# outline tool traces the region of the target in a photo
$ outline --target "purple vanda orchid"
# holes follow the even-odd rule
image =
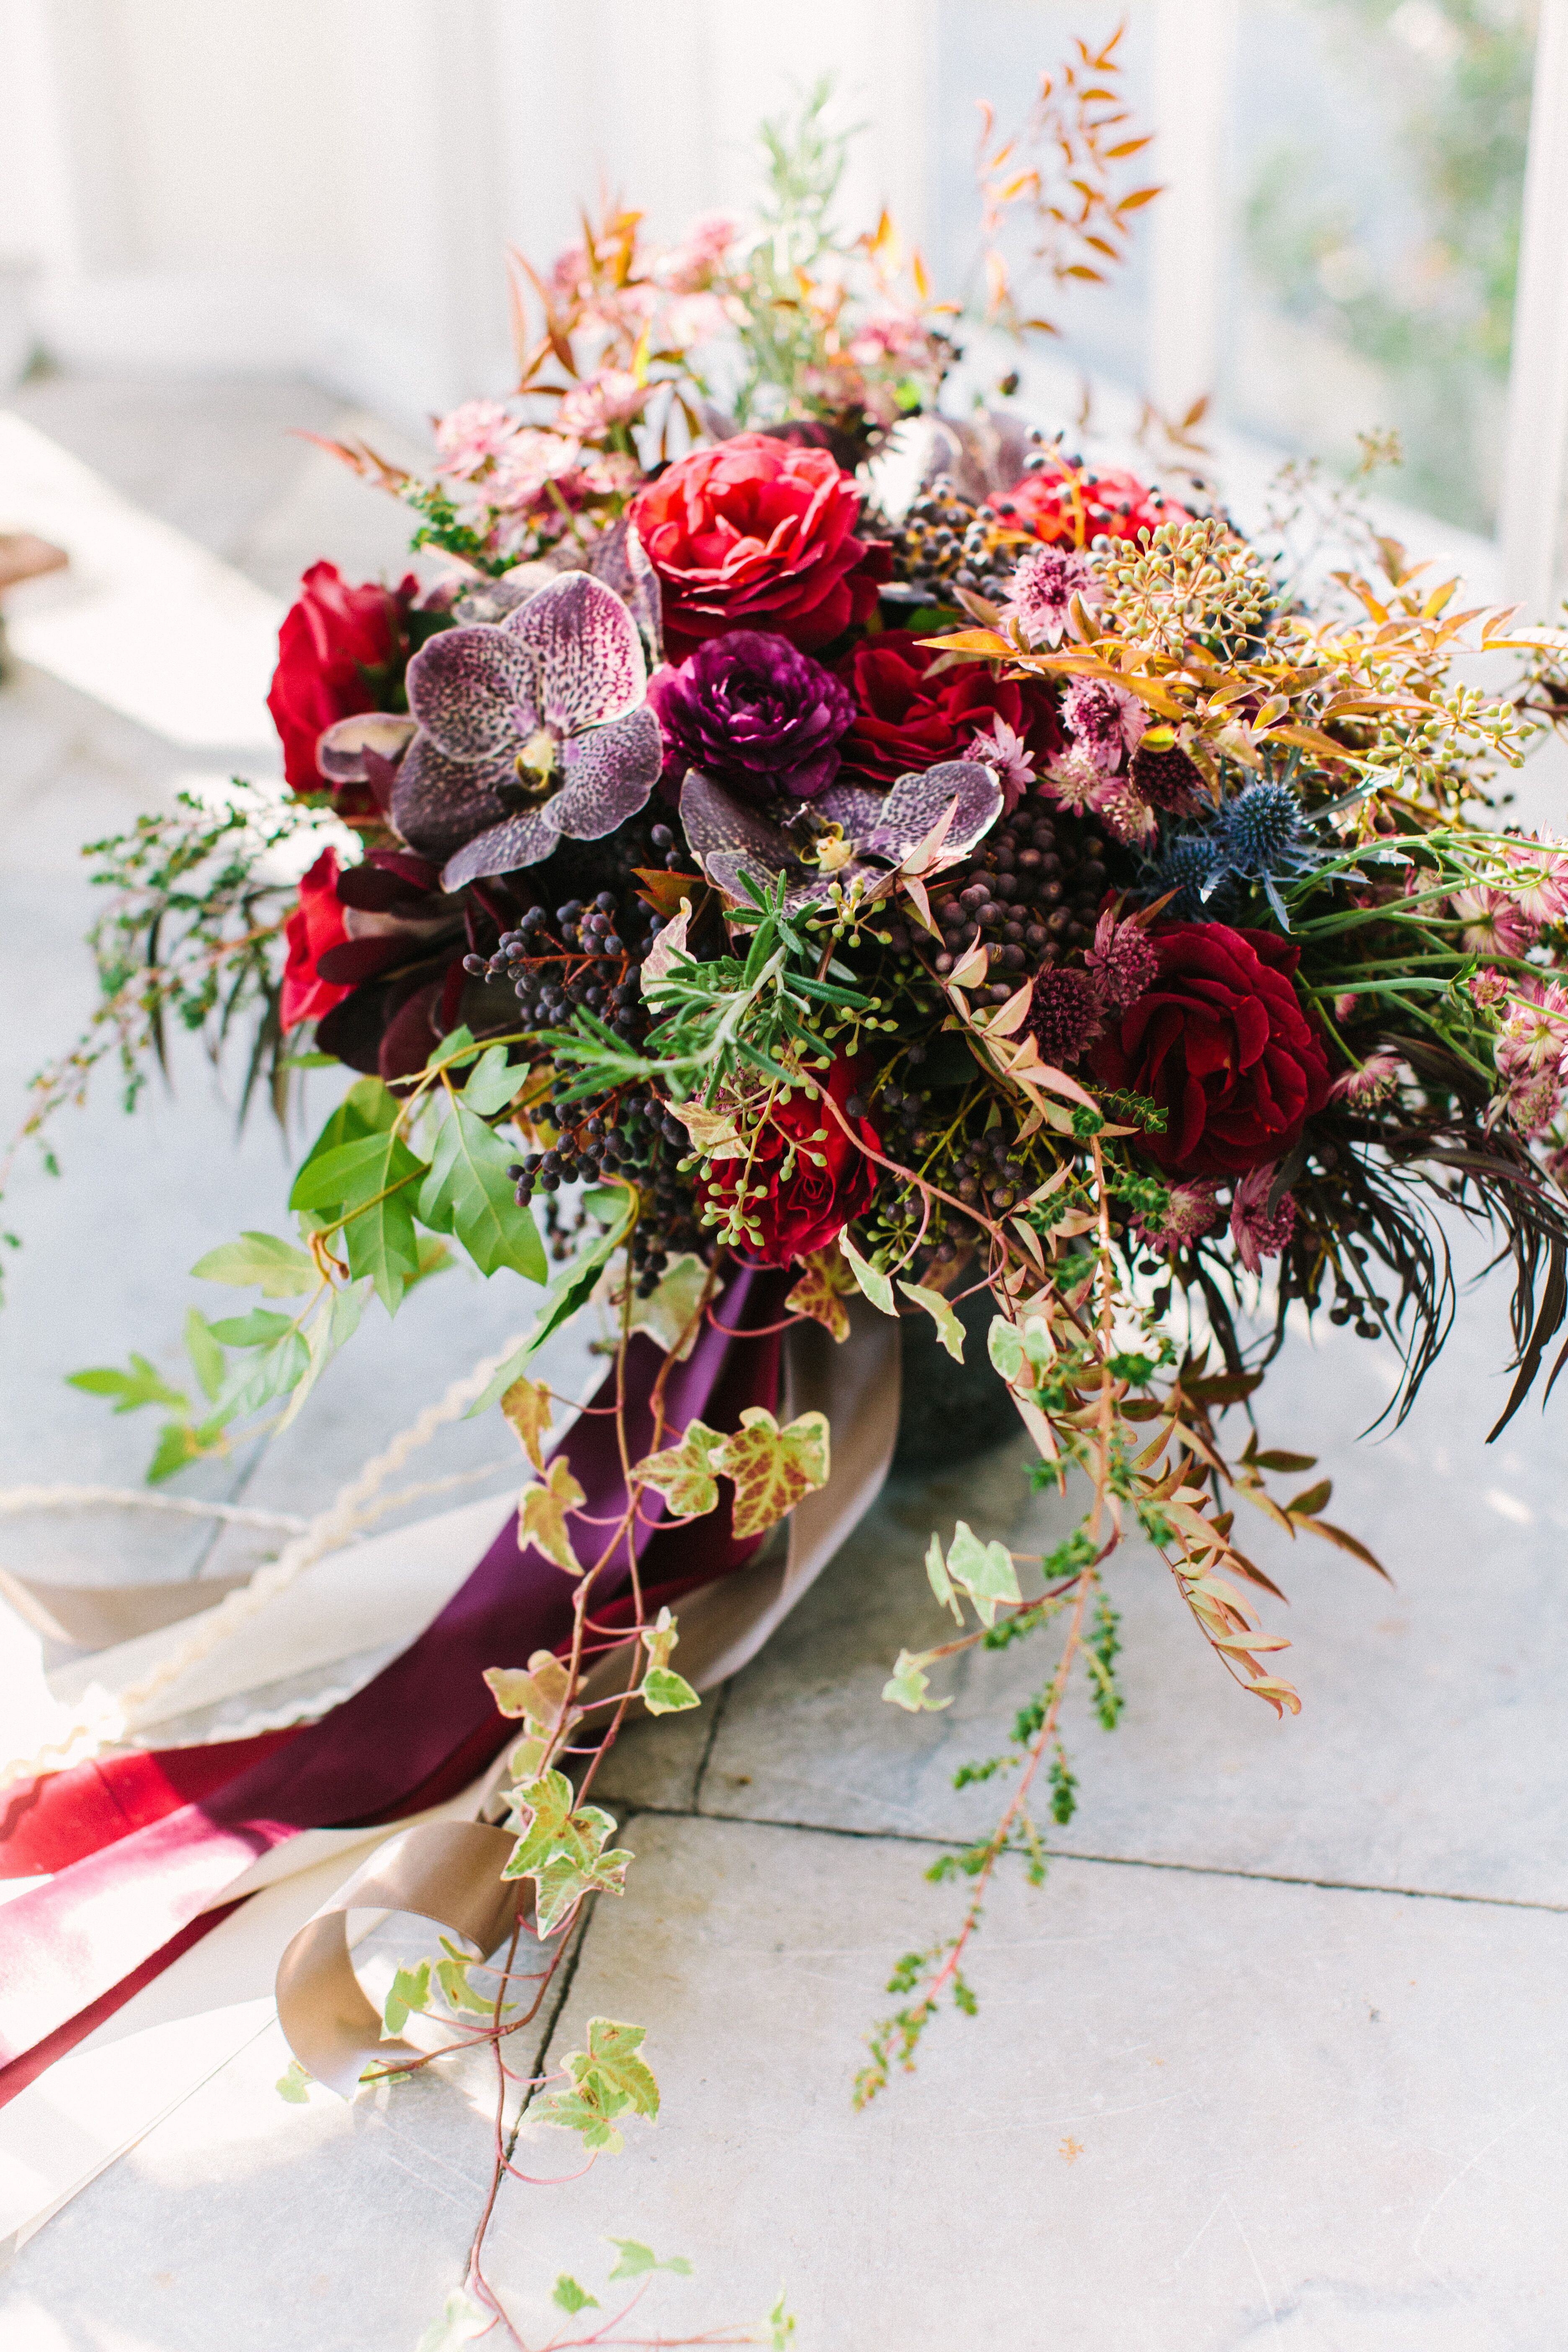
[[[442,887],[452,892],[477,879],[538,863],[551,855],[561,838],[596,839],[611,833],[643,806],[660,772],[663,748],[657,717],[646,702],[647,662],[636,622],[620,595],[587,572],[567,572],[548,583],[500,620],[448,628],[429,639],[408,665],[407,691],[414,731],[392,782],[391,820],[411,848],[442,866]]]
[[[804,806],[786,826],[773,824],[697,770],[689,772],[680,793],[680,817],[689,845],[709,879],[733,901],[745,898],[742,875],[764,890],[784,876],[786,911],[828,899],[836,887],[868,900],[887,894],[900,866],[917,851],[951,809],[952,814],[938,856],[943,864],[966,856],[1003,813],[1003,787],[991,768],[971,761],[949,761],[900,777],[885,795],[857,785],[835,784]]]

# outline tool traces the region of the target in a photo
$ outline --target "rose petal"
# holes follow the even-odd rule
[[[409,662],[406,683],[410,709],[441,751],[455,761],[477,761],[510,746],[515,750],[515,736],[530,737],[539,725],[539,699],[534,656],[505,626],[480,624],[445,630],[433,636]]]
[[[647,686],[647,665],[635,622],[626,606],[611,588],[586,573],[574,572],[541,590],[502,625],[500,635],[530,652],[538,664],[540,706],[545,719],[564,734],[573,735],[622,717],[643,702]]]
[[[386,761],[396,762],[416,733],[417,722],[414,719],[397,714],[372,711],[340,719],[325,730],[318,740],[316,758],[321,775],[332,784],[360,783],[368,781],[363,754],[368,750]]]
[[[946,761],[921,772],[900,775],[887,797],[879,821],[865,845],[886,856],[904,856],[924,839],[955,797],[958,804],[943,845],[944,856],[967,855],[995,822],[1004,806],[1003,788],[992,769],[969,761]]]
[[[443,888],[450,893],[475,880],[510,872],[541,862],[552,854],[560,839],[560,829],[553,817],[559,801],[552,801],[543,810],[506,819],[475,837],[446,863],[441,877]]]
[[[568,838],[595,840],[612,832],[644,805],[661,771],[663,755],[662,735],[655,714],[647,704],[640,704],[616,721],[566,739],[562,747],[564,782],[548,805],[551,820]]]
[[[437,863],[501,819],[508,812],[500,789],[515,780],[515,762],[506,756],[482,762],[458,761],[442,753],[428,735],[416,735],[397,772],[391,810],[393,824],[411,847]]]

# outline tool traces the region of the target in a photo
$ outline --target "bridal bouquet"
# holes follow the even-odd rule
[[[959,1858],[973,1900],[955,1938],[900,1962],[858,2091],[870,2097],[948,1995],[971,2002],[962,1964],[992,1874],[1009,1852],[1042,1874],[1039,1811],[1067,1819],[1075,1788],[1058,1726],[1074,1676],[1115,1722],[1117,1629],[1104,1565],[1139,1530],[1223,1669],[1275,1710],[1295,1710],[1236,1506],[1371,1558],[1331,1520],[1310,1456],[1266,1446],[1251,1416],[1289,1306],[1400,1349],[1404,1410],[1454,1318],[1441,1211],[1490,1227],[1514,1273],[1515,1411],[1564,1317],[1568,849],[1500,824],[1492,782],[1568,704],[1561,639],[1481,610],[1365,530],[1342,569],[1303,582],[1278,535],[1249,540],[1194,477],[1093,464],[1006,406],[942,415],[955,324],[887,226],[847,248],[826,230],[832,158],[807,138],[775,144],[775,211],[750,231],[710,218],[669,249],[616,211],[520,293],[520,384],[438,421],[434,471],[415,478],[361,446],[338,453],[410,506],[424,568],[394,585],[352,584],[320,562],[285,621],[272,696],[290,799],[154,821],[102,853],[121,890],[99,935],[107,993],[96,1045],[42,1083],[62,1096],[106,1040],[128,1057],[168,1018],[226,1032],[255,1017],[249,1084],[329,1061],[353,1077],[293,1178],[290,1232],[238,1236],[194,1270],[258,1297],[243,1315],[190,1323],[195,1402],[133,1365],[80,1384],[168,1409],[153,1475],[174,1475],[265,1415],[289,1417],[376,1298],[387,1314],[456,1251],[489,1276],[544,1286],[532,1337],[486,1381],[530,1457],[514,1543],[553,1580],[534,1644],[489,1660],[490,1750],[516,1737],[491,1812],[542,1937],[626,1874],[588,1784],[626,1712],[689,1709],[727,1651],[688,1639],[702,1594],[837,1477],[821,1361],[854,1339],[894,1382],[885,1336],[917,1318],[952,1359],[985,1358],[1037,1451],[1034,1478],[1079,1496],[1079,1521],[1047,1558],[1026,1560],[960,1523],[933,1532],[926,1566],[952,1638],[889,1661],[886,1699],[910,1711],[943,1706],[942,1669],[963,1649],[1051,1642],[995,1825]],[[532,2110],[604,2149],[658,2101],[633,2030],[600,2020]],[[1112,193],[1127,138],[1089,53],[1041,99],[1094,163],[1074,233],[1111,251],[1149,190]],[[530,1368],[540,1343],[595,1299],[615,1335],[597,1406],[552,1451],[552,1393]],[[502,2032],[503,1974],[476,1992],[463,1960],[445,1988],[458,2038]],[[1459,668],[1475,653],[1508,657],[1492,696]],[[284,845],[303,876],[282,906],[268,863]],[[818,1385],[779,1370],[803,1335]],[[994,203],[1016,157],[986,150]],[[992,309],[1018,316],[999,261]]]

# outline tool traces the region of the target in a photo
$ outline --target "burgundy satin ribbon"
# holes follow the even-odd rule
[[[80,1785],[85,1833],[98,1844],[0,1912],[0,2104],[39,2071],[28,2053],[47,2062],[114,2007],[115,1990],[147,1979],[188,1944],[192,1927],[259,1856],[303,1830],[390,1822],[458,1792],[513,1734],[481,1678],[486,1666],[523,1663],[534,1648],[560,1648],[571,1636],[574,1581],[532,1549],[521,1549],[513,1516],[463,1586],[415,1643],[361,1691],[318,1722],[286,1736],[227,1743],[233,1770],[193,1801],[179,1801],[180,1768],[155,1776],[143,1757],[111,1760]],[[705,1327],[686,1363],[668,1366],[665,1419],[674,1432],[696,1416],[731,1432],[747,1406],[775,1404],[779,1381],[778,1303],[784,1277],[742,1268],[715,1304],[718,1321],[766,1333],[739,1339]],[[659,1524],[639,1540],[638,1574],[646,1597],[710,1580],[743,1563],[757,1547],[732,1538],[727,1500],[703,1521]],[[615,1416],[584,1412],[561,1448],[585,1493],[584,1513],[609,1518],[625,1508],[626,1493]],[[627,1351],[627,1449],[636,1461],[652,1436],[651,1390],[666,1358],[641,1335]],[[595,1588],[601,1609],[630,1585],[629,1565],[612,1565]],[[74,1838],[43,1786],[38,1794],[50,1817],[52,1852],[70,1851]],[[9,1811],[19,1830],[31,1819],[26,1790]],[[614,1402],[613,1373],[594,1403]],[[22,1866],[0,1844],[0,1860],[11,1873]]]

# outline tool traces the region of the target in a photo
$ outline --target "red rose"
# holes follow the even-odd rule
[[[833,1115],[816,1097],[795,1093],[789,1103],[776,1106],[752,1158],[750,1182],[764,1187],[763,1198],[751,1202],[750,1213],[762,1238],[751,1245],[762,1263],[784,1266],[826,1245],[871,1203],[878,1175],[877,1164],[858,1150]],[[868,1066],[839,1059],[827,1076],[827,1092],[841,1111]],[[718,1202],[732,1201],[739,1162],[717,1161],[709,1189]],[[880,1149],[880,1138],[868,1119],[850,1120],[851,1129],[873,1148]],[[796,1149],[789,1175],[781,1174],[786,1150],[792,1143]]]
[[[298,904],[285,924],[288,951],[281,994],[280,1021],[285,1032],[306,1021],[321,1019],[350,993],[349,986],[322,979],[318,966],[322,956],[347,941],[349,936],[342,908],[337,895],[338,865],[334,850],[325,849],[300,880]]]
[[[1061,742],[1050,689],[1031,681],[997,681],[985,662],[964,662],[929,676],[939,649],[921,644],[916,632],[889,629],[860,641],[838,667],[856,697],[859,712],[840,745],[845,769],[889,786],[901,774],[964,757],[977,733],[990,733],[997,717],[1024,740],[1038,772]]]
[[[1095,472],[1046,467],[1026,477],[1005,496],[991,500],[993,510],[1048,544],[1084,547],[1099,536],[1134,540],[1140,530],[1191,519],[1188,510],[1142,483],[1132,474],[1116,468]]]
[[[267,703],[283,744],[285,780],[296,793],[315,793],[328,789],[317,765],[316,748],[321,732],[339,719],[388,707],[387,690],[403,655],[403,615],[417,587],[410,575],[395,593],[375,583],[351,587],[330,562],[321,562],[304,573],[300,599],[288,612],[279,629],[279,656]],[[349,787],[349,793],[363,795],[364,787]]]
[[[1102,1084],[1151,1096],[1167,1113],[1167,1131],[1145,1136],[1142,1147],[1164,1168],[1185,1176],[1233,1176],[1281,1158],[1298,1142],[1306,1118],[1322,1107],[1330,1087],[1325,1049],[1290,985],[1300,951],[1275,934],[1208,923],[1177,925],[1151,935],[1160,959],[1160,976],[1112,1024],[1089,1055]]]
[[[742,626],[772,632],[806,651],[821,646],[868,618],[876,604],[879,582],[890,576],[890,550],[857,537],[861,495],[826,449],[793,446],[763,435],[744,434],[679,459],[633,499],[629,513],[661,582],[667,653],[679,662],[702,640]]]

